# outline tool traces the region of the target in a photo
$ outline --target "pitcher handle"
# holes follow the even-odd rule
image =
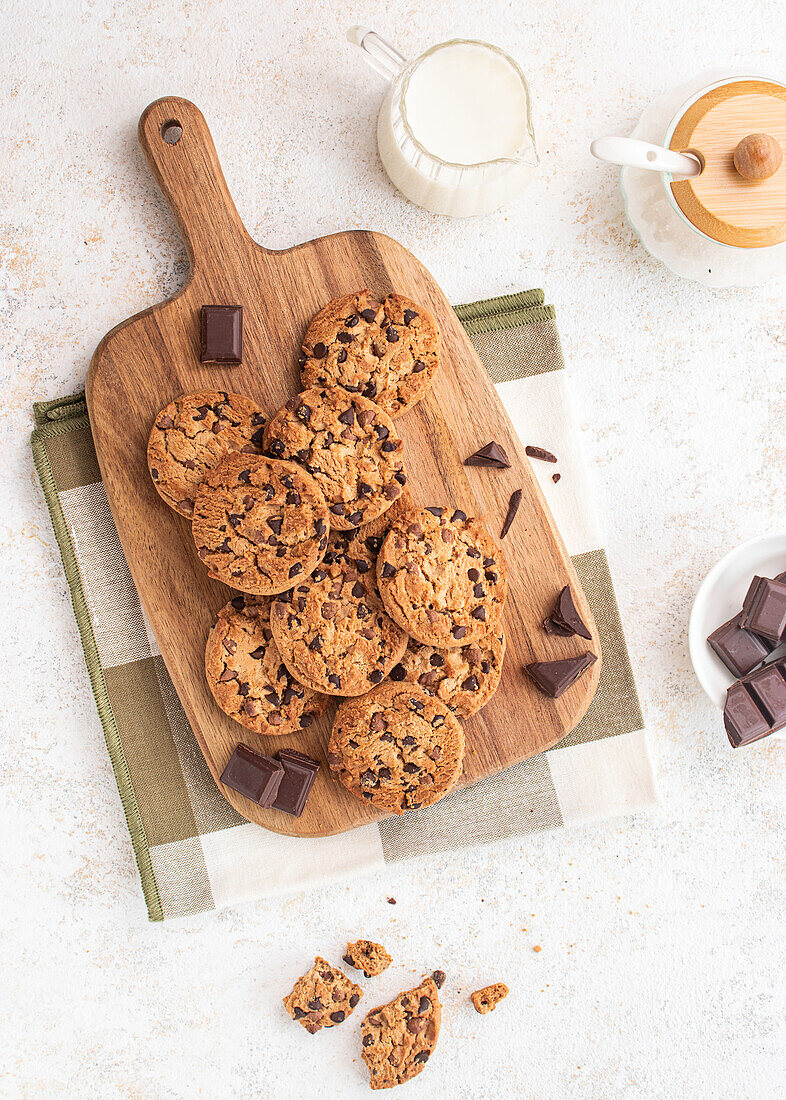
[[[407,63],[407,59],[402,55],[390,44],[375,32],[362,26],[353,26],[347,32],[347,39],[362,50],[364,54],[364,58],[371,67],[387,80],[392,81]]]
[[[596,158],[620,165],[669,173],[675,176],[686,177],[694,177],[700,174],[704,165],[694,156],[681,153],[636,139],[614,136],[609,136],[597,139],[591,143],[590,151]]]

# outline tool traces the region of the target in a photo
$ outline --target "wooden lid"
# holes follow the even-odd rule
[[[769,246],[786,241],[786,161],[781,154],[786,154],[786,87],[773,82],[749,79],[732,81],[711,90],[692,103],[675,127],[669,146],[672,150],[694,153],[703,164],[703,172],[694,178],[671,181],[670,185],[675,201],[688,219],[706,235],[725,244],[750,248]],[[739,149],[735,167],[735,150],[747,138],[752,139]],[[754,152],[753,168],[745,151]]]

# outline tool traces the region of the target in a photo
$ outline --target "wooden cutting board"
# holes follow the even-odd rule
[[[492,534],[498,536],[513,489],[523,489],[520,511],[503,545],[509,568],[509,595],[503,621],[508,647],[501,685],[489,705],[466,723],[465,786],[540,752],[566,735],[585,713],[597,685],[600,661],[557,702],[542,696],[521,670],[528,661],[566,657],[585,651],[582,639],[546,636],[541,625],[562,586],[571,583],[579,611],[594,635],[589,647],[600,657],[597,635],[586,600],[525,455],[491,381],[449,303],[428,271],[402,245],[380,233],[347,231],[276,252],[257,245],[246,232],[230,197],[206,121],[192,102],[167,97],[150,104],[139,121],[139,141],[182,233],[191,267],[188,283],[178,295],[120,324],[103,339],[93,357],[87,380],[87,402],[102,476],[127,562],[168,670],[209,767],[223,794],[241,815],[274,831],[299,836],[330,835],[381,817],[333,780],[326,762],[326,748],[335,707],[305,732],[281,738],[258,736],[235,723],[216,706],[204,680],[204,644],[215,614],[234,593],[209,579],[194,550],[189,523],[164,504],[153,487],[146,465],[146,443],[156,413],[179,394],[213,388],[247,394],[270,416],[299,389],[297,357],[304,330],[312,315],[332,297],[368,287],[381,298],[394,289],[422,304],[435,316],[443,336],[441,366],[428,397],[396,421],[404,443],[410,490],[421,505],[450,505],[485,518]],[[229,757],[239,741],[267,754],[293,746],[320,760],[322,767],[302,818],[260,808],[218,782]],[[202,304],[241,304],[244,311],[244,359],[239,367],[204,365],[199,362],[199,317]],[[513,468],[503,471],[464,467],[463,458],[493,439],[506,447]],[[176,134],[173,123],[183,131],[175,145],[163,140]]]

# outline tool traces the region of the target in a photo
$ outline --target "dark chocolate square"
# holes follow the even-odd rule
[[[740,628],[741,612],[732,619],[715,630],[707,639],[710,646],[730,672],[738,678],[747,674],[763,662],[772,650],[771,646],[756,635]]]
[[[766,736],[772,732],[771,726],[752,697],[743,681],[737,681],[728,689],[724,712],[724,724],[730,744],[736,748],[750,743]]]
[[[777,645],[786,633],[786,584],[780,581],[756,576],[753,580],[744,601],[740,625],[746,630],[752,632]]]
[[[282,765],[272,758],[258,754],[243,744],[239,744],[235,749],[221,777],[221,782],[262,807],[269,807],[277,795],[284,772]]]
[[[751,674],[745,681],[747,688],[772,729],[777,730],[786,726],[786,680],[783,673],[786,668],[786,661],[776,661]]]
[[[207,363],[240,364],[242,360],[243,346],[243,315],[242,306],[232,305],[203,305],[201,311],[201,349],[200,360]]]
[[[306,755],[295,750],[283,749],[278,752],[278,758],[283,769],[283,775],[272,807],[295,817],[301,816],[319,770],[319,763]]]

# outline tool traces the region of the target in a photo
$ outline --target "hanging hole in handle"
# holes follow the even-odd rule
[[[697,161],[700,167],[699,176],[703,173],[706,167],[706,162],[703,154],[698,149],[688,148],[687,149],[681,150],[682,154],[691,158]]]
[[[169,120],[162,125],[161,130],[161,134],[162,138],[167,144],[174,145],[178,143],[182,135],[182,127],[177,120]]]
[[[651,150],[646,153],[646,157],[647,161],[651,163],[655,161],[657,157],[657,153]]]

